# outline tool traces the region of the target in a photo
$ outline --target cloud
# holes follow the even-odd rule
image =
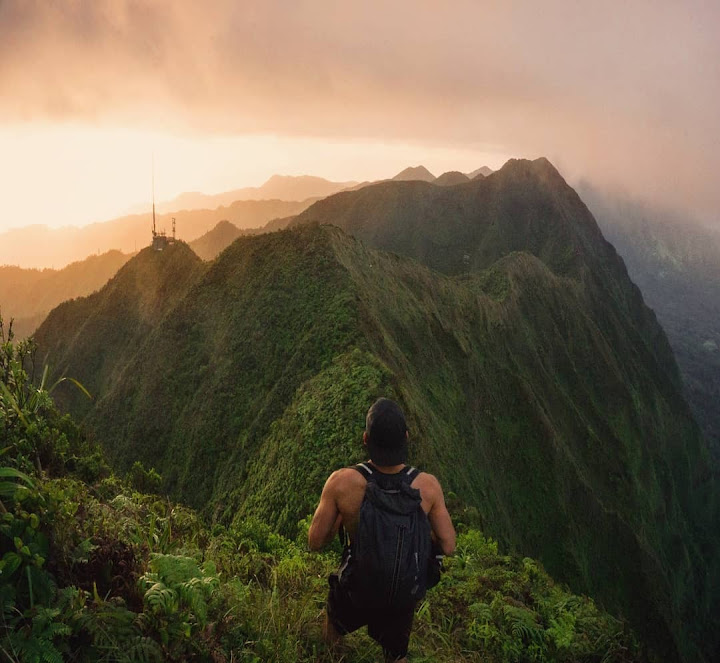
[[[715,38],[720,12],[716,2],[638,2],[620,5],[603,2],[432,2],[428,0],[354,3],[316,2],[164,2],[68,0],[64,2],[0,0],[0,119],[6,122],[67,120],[218,133],[272,133],[284,135],[419,142],[430,145],[499,146],[511,153],[550,156],[571,175],[583,175],[636,189],[679,205],[714,211],[720,202],[712,177],[720,166],[720,42]]]

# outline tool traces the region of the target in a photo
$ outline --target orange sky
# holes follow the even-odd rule
[[[509,156],[548,156],[570,181],[583,176],[598,184],[618,187],[715,221],[720,198],[715,176],[720,170],[720,5],[712,1],[607,3],[548,0],[541,2],[409,1],[348,3],[298,1],[294,2],[82,1],[6,0],[0,3],[0,229],[34,223],[79,224],[114,216],[149,198],[150,154],[155,153],[158,197],[165,200],[184,190],[218,191],[259,184],[273,173],[315,174],[338,180],[383,178],[408,165],[423,163],[437,174],[449,169],[470,170],[486,164],[496,168]]]

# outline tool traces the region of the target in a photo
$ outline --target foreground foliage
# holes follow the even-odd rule
[[[308,518],[300,522],[298,541],[283,538],[257,519],[237,520],[231,527],[208,528],[195,512],[157,495],[137,492],[133,486],[152,489],[159,485],[157,472],[135,465],[125,481],[111,475],[99,452],[86,441],[71,421],[57,412],[42,382],[39,388],[30,381],[25,368],[32,355],[32,342],[14,344],[11,333],[3,334],[0,370],[0,436],[4,465],[0,471],[0,652],[10,661],[315,661],[334,660],[322,642],[321,631],[327,576],[337,562],[337,548],[319,556],[305,551]],[[497,544],[476,531],[462,526],[458,547],[439,586],[419,606],[412,646],[415,661],[629,661],[640,657],[638,646],[624,624],[601,611],[590,599],[573,595],[556,585],[535,561],[500,555]],[[378,660],[379,651],[363,632],[348,637],[340,660],[351,662]]]

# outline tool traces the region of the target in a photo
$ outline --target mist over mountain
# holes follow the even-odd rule
[[[132,253],[149,244],[151,238],[152,216],[149,212],[127,216],[78,228],[74,227],[54,228],[38,225],[11,230],[0,234],[0,264],[11,264],[29,268],[60,267],[99,252],[114,250]],[[227,220],[240,229],[261,227],[271,219],[293,215],[307,208],[315,199],[300,201],[260,200],[237,200],[228,206],[209,209],[183,210],[157,216],[157,228],[171,234],[173,216],[176,220],[177,237],[186,241],[192,241],[213,228],[220,220]]]
[[[246,187],[215,194],[207,194],[200,192],[189,192],[183,193],[169,201],[164,201],[157,204],[157,210],[164,214],[179,210],[198,209],[214,209],[220,206],[229,206],[234,202],[240,200],[263,200],[302,201],[307,199],[324,197],[349,188],[355,187],[358,183],[354,181],[342,182],[334,182],[321,177],[305,175],[296,176],[280,175],[272,175],[263,185],[256,187]],[[136,206],[132,209],[132,213],[142,213],[148,208],[149,204],[142,206]]]
[[[666,331],[681,371],[686,395],[709,443],[716,465],[720,467],[720,330],[720,234],[717,230],[706,228],[677,213],[655,207],[631,198],[605,193],[583,182],[578,189],[596,217],[604,233],[616,247],[626,264],[633,281],[638,284],[648,305],[653,308]]]
[[[184,193],[172,200],[156,204],[158,228],[171,233],[172,217],[176,219],[178,237],[188,242],[193,242],[221,221],[228,221],[241,230],[262,228],[271,221],[275,221],[267,230],[283,228],[290,219],[319,199],[343,190],[359,190],[372,183],[366,182],[335,182],[316,176],[293,176],[273,175],[261,187],[247,187],[217,194],[206,194],[199,192]],[[151,224],[150,204],[135,207],[132,214],[87,226],[55,228],[38,224],[10,230],[0,234],[0,264],[15,265],[30,269],[61,268],[71,262],[80,261],[93,254],[113,250],[132,254],[148,243]],[[456,171],[445,173],[437,179],[423,166],[406,168],[392,179],[404,181],[421,180],[443,185],[454,185],[480,173],[492,173],[489,168],[483,167],[466,176]]]
[[[718,532],[717,492],[703,439],[682,397],[680,377],[664,333],[584,204],[547,161],[512,161],[489,177],[448,188],[421,182],[384,182],[316,202],[286,231],[241,238],[204,266],[181,242],[161,254],[145,248],[99,293],[55,308],[36,336],[58,372],[80,378],[97,398],[92,403],[70,391],[58,395],[102,439],[118,468],[127,468],[137,459],[162,468],[169,493],[204,509],[220,522],[255,514],[287,533],[312,509],[328,471],[362,458],[360,439],[367,404],[381,394],[399,399],[408,415],[413,442],[413,461],[438,474],[444,485],[477,511],[484,530],[515,551],[539,557],[554,575],[628,617],[662,660],[712,658],[717,652]]]
[[[159,254],[147,248],[123,266],[101,290],[87,297],[64,302],[50,313],[51,322],[46,319],[35,334],[50,365],[55,367],[63,365],[68,350],[84,355],[83,368],[78,370],[83,376],[83,383],[93,396],[101,395],[101,385],[117,380],[126,368],[125,359],[145,343],[150,332],[180,300],[204,269],[203,263],[184,242],[176,242]],[[46,330],[56,326],[76,331],[65,340],[70,346],[63,348],[58,343],[47,343]],[[91,402],[81,403],[86,410]]]
[[[50,310],[65,300],[88,295],[103,286],[132,256],[118,251],[109,251],[100,255],[93,255],[81,261],[73,263],[60,270],[44,269],[24,269],[13,266],[0,266],[0,310],[7,324],[14,317],[13,328],[17,338],[23,338],[31,334],[42,321]]]

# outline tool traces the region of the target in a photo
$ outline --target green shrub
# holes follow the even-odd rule
[[[162,484],[162,478],[158,472],[153,468],[146,470],[140,461],[135,461],[127,475],[126,480],[131,487],[140,492],[147,493],[158,493]]]

